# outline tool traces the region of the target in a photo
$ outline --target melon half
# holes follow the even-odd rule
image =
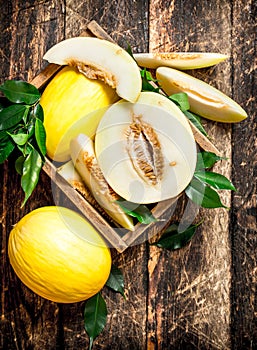
[[[185,189],[193,177],[197,155],[195,141],[191,129],[185,116],[175,104],[166,97],[152,92],[142,92],[137,102],[133,104],[122,100],[110,107],[101,120],[97,129],[95,140],[95,150],[99,165],[108,183],[118,195],[127,200],[136,203],[153,203],[175,197]]]
[[[115,88],[118,95],[122,98],[132,102],[136,101],[141,91],[142,83],[139,68],[134,60],[126,51],[116,44],[101,39],[89,37],[76,37],[74,38],[66,39],[55,45],[47,51],[43,58],[49,61],[47,62],[63,65],[67,65],[76,66],[81,73],[85,74],[88,78],[102,80],[113,88]]]

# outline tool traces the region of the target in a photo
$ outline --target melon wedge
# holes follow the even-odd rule
[[[185,73],[168,67],[159,67],[156,71],[156,75],[160,85],[166,94],[170,95],[181,92],[187,93],[190,105],[190,110],[199,115],[208,119],[220,122],[226,122],[230,123],[239,122],[247,118],[246,112],[232,99],[217,89],[208,84]]]
[[[95,139],[95,149],[98,162],[106,180],[116,193],[128,201],[141,204],[154,203],[167,199],[175,197],[185,189],[192,178],[196,163],[196,144],[191,130],[185,117],[175,105],[164,96],[151,92],[142,92],[137,102],[132,104],[123,100],[111,106],[104,115],[98,126]]]
[[[74,167],[73,162],[71,161],[69,161],[65,163],[58,168],[57,167],[57,171],[61,176],[65,178],[67,182],[69,182],[72,187],[77,187],[77,184],[79,184],[79,186],[84,186],[83,181],[81,177]]]
[[[75,66],[90,79],[98,79],[102,80],[113,88],[115,88],[118,95],[123,98],[131,102],[135,102],[137,99],[141,90],[142,84],[139,68],[131,56],[123,49],[117,45],[108,41],[89,37],[76,37],[74,38],[67,39],[55,45],[47,51],[43,58],[52,63],[63,65],[68,65]]]
[[[177,69],[184,70],[200,68],[208,67],[219,63],[225,60],[228,56],[223,54],[215,53],[189,52],[175,52],[169,53],[139,53],[133,55],[139,66],[155,69],[161,66],[173,67]]]
[[[75,168],[73,163],[71,160],[61,165],[58,169],[57,167],[57,172],[75,189],[82,194],[84,198],[88,199],[88,191],[81,177]]]
[[[83,134],[79,134],[76,138],[72,139],[70,145],[70,151],[73,163],[76,169],[98,203],[107,213],[107,214],[123,227],[132,231],[134,230],[134,226],[132,218],[126,214],[116,202],[120,198],[107,183],[100,169],[95,156],[93,143],[91,139]]]

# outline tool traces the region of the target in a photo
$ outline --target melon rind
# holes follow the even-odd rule
[[[101,290],[109,277],[111,266],[111,256],[110,251],[104,240],[90,223],[77,213],[67,208],[57,206],[39,207],[27,214],[14,226],[10,234],[8,242],[8,255],[12,266],[17,275],[25,285],[40,296],[58,303],[70,303],[82,301],[94,295]]]
[[[247,116],[246,112],[232,99],[214,87],[199,79],[195,78],[190,75],[172,68],[166,67],[159,67],[156,71],[156,75],[161,88],[169,95],[182,92],[187,93],[191,111],[201,116],[214,121],[231,123],[243,121]]]

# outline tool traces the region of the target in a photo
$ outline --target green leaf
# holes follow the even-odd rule
[[[233,190],[235,191],[236,189],[232,183],[224,176],[218,173],[206,171],[196,171],[194,174],[195,178],[196,178],[204,183],[205,183],[216,189]]]
[[[100,293],[100,292],[95,295],[86,301],[84,312],[84,326],[87,333],[90,339],[90,343],[89,350],[93,349],[92,348],[93,342],[96,337],[101,333],[105,326],[107,317],[107,309],[106,304]]]
[[[195,233],[197,228],[201,223],[200,221],[200,223],[193,225],[188,226],[185,230],[181,231],[179,231],[179,223],[175,223],[168,227],[168,228],[157,242],[156,242],[152,244],[161,248],[165,248],[169,250],[174,250],[179,249],[183,247],[191,240]]]
[[[29,138],[34,137],[35,133],[35,123],[36,119],[34,118],[30,120],[29,119],[27,126],[28,138],[31,139]]]
[[[2,143],[8,139],[9,139],[9,137],[8,132],[4,130],[5,131],[0,131],[0,142]],[[11,130],[12,132],[12,129],[8,129]]]
[[[135,60],[133,55],[133,51],[131,46],[128,42],[127,45],[127,49],[126,50],[133,59]]]
[[[188,110],[190,107],[189,101],[188,99],[188,95],[185,93],[177,93],[167,97],[171,100],[177,104],[183,112]]]
[[[16,172],[20,175],[22,175],[23,170],[23,166],[25,159],[26,158],[22,155],[18,157],[15,162],[15,166]]]
[[[110,274],[108,279],[105,285],[110,288],[116,292],[119,292],[125,299],[124,288],[124,279],[121,270],[114,265],[112,265]]]
[[[31,84],[28,83],[23,81],[7,80],[0,87],[0,89],[9,100],[14,103],[23,103],[31,105],[35,103],[39,100],[40,96],[40,94],[37,88]]]
[[[226,158],[218,156],[214,153],[213,152],[209,152],[203,151],[204,152],[199,152],[197,155],[197,159],[196,170],[204,169],[208,169],[210,168],[218,161]]]
[[[37,105],[32,108],[31,113],[32,116],[41,120],[42,123],[44,120],[44,114],[42,106],[38,103]]]
[[[25,198],[22,204],[22,208],[23,207],[32,193],[36,186],[39,178],[39,174],[42,167],[42,160],[39,153],[33,148],[27,156],[23,164],[23,168],[21,180],[21,184],[22,188],[25,193]]]
[[[44,126],[41,120],[37,118],[36,117],[35,130],[35,139],[36,137],[37,144],[42,155],[45,156],[46,154],[46,134]]]
[[[147,81],[152,81],[156,82],[157,80],[153,78],[152,74],[150,73],[152,72],[147,71],[145,67],[144,69],[140,71],[141,73],[141,77],[145,78]]]
[[[26,143],[25,145],[19,146],[21,145],[16,145],[17,147],[23,155],[25,157],[31,153],[34,148],[30,143]]]
[[[153,222],[156,222],[157,220],[153,215],[151,211],[149,210],[147,206],[143,205],[140,205],[136,210],[132,212],[128,212],[128,214],[136,218],[141,223],[145,224],[149,224]]]
[[[27,110],[27,107],[23,105],[12,105],[4,109],[0,112],[0,131],[9,129],[20,123],[23,118],[24,115]]]
[[[205,208],[216,208],[221,207],[228,208],[222,204],[219,196],[217,192],[197,179],[193,178],[189,185],[188,186],[185,191],[186,195],[195,203]]]
[[[127,49],[126,50],[129,54],[132,58],[133,56],[133,54],[132,49],[130,44],[127,44]]]
[[[0,149],[0,164],[2,164],[9,156],[13,151],[15,147],[12,141],[10,139],[8,140],[3,141],[5,142],[1,142]]]
[[[27,107],[25,111],[23,116],[23,120],[25,125],[29,122],[29,113],[31,108],[28,104]]]
[[[12,134],[8,132],[9,136],[12,138],[15,143],[16,144],[20,146],[24,145],[28,140],[28,134],[20,133],[16,134]]]
[[[192,123],[203,135],[208,136],[206,131],[203,126],[201,122],[201,120],[200,116],[197,115],[193,113],[186,110],[187,111],[183,111],[186,116]]]
[[[40,98],[40,93],[33,85],[22,81],[8,80],[0,86],[0,90],[4,93],[5,97],[0,97],[0,163],[8,158],[15,148],[19,150],[22,154],[15,162],[15,169],[21,175],[21,185],[25,193],[25,198],[22,207],[24,205],[34,189],[37,183],[42,166],[42,162],[45,152],[45,131],[42,123],[44,118],[42,106],[38,103]],[[34,148],[35,146],[40,152],[40,153]],[[34,126],[37,122],[37,128]]]
[[[120,199],[116,201],[126,214],[130,216],[134,217],[141,223],[145,224],[149,224],[153,222],[156,222],[157,220],[150,211],[147,206],[143,205],[137,205],[137,204]]]
[[[160,89],[158,88],[160,87],[155,88],[155,87],[151,85],[149,81],[155,81],[152,76],[150,72],[145,69],[144,69],[139,72],[141,72],[142,82],[142,91],[149,91],[156,92],[158,93]]]

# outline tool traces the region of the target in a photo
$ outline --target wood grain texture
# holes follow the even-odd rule
[[[182,349],[255,349],[257,345],[257,304],[256,299],[257,277],[256,238],[256,183],[257,177],[256,138],[256,4],[250,0],[200,0],[139,1],[125,0],[108,2],[71,0],[62,1],[0,0],[0,74],[1,82],[8,78],[32,79],[46,64],[42,59],[43,53],[51,46],[64,38],[78,35],[82,28],[94,18],[124,48],[128,41],[135,52],[172,50],[181,51],[207,50],[228,53],[230,58],[218,66],[189,73],[212,84],[231,96],[247,110],[249,117],[246,121],[233,126],[205,121],[206,126],[216,145],[228,159],[214,169],[231,178],[239,191],[231,196],[229,192],[222,192],[222,199],[232,210],[198,210],[193,206],[186,209],[187,203],[184,197],[178,201],[173,219],[179,218],[186,211],[184,222],[203,217],[205,221],[189,245],[179,251],[171,252],[150,246],[145,243],[130,248],[122,254],[112,253],[114,264],[121,268],[124,274],[127,300],[105,288],[103,292],[108,308],[108,321],[103,333],[96,340],[93,349],[159,350]],[[40,298],[29,290],[18,280],[9,264],[7,253],[8,236],[12,226],[26,213],[39,206],[53,204],[51,182],[43,172],[37,189],[24,209],[19,208],[23,198],[19,177],[13,170],[13,158],[0,167],[0,184],[2,189],[1,214],[1,296],[0,349],[7,350],[47,349],[87,349],[88,338],[83,328],[83,303],[60,305]],[[57,199],[66,205],[72,207],[63,194],[57,192]]]
[[[257,239],[257,202],[256,197],[257,191],[256,187],[257,179],[257,144],[256,137],[257,133],[256,122],[256,80],[257,58],[256,51],[257,45],[257,25],[256,21],[257,11],[257,2],[247,2],[235,1],[233,5],[233,48],[232,55],[234,64],[233,77],[233,96],[240,104],[244,105],[248,114],[248,119],[239,125],[234,125],[232,142],[233,148],[233,180],[238,190],[233,197],[233,205],[231,226],[232,244],[232,269],[233,273],[232,286],[232,315],[233,319],[232,326],[232,344],[234,349],[255,349],[257,345],[257,263],[256,255]]]
[[[135,1],[129,0],[114,1],[104,2],[99,0],[95,1],[91,0],[82,2],[77,0],[66,0],[66,7],[67,22],[66,29],[66,37],[70,37],[76,35],[83,26],[91,20],[96,20],[109,34],[118,44],[127,49],[127,44],[129,43],[134,51],[143,51],[148,49],[148,1],[146,0]]]
[[[9,264],[7,252],[8,235],[13,225],[26,213],[39,206],[51,204],[51,190],[49,178],[42,174],[37,190],[32,197],[25,209],[19,209],[23,199],[23,194],[20,187],[20,178],[13,170],[15,159],[11,159],[1,167],[3,187],[1,222],[2,231],[1,236],[1,289],[1,340],[0,345],[1,349],[54,349],[59,340],[59,309],[56,304],[38,297],[22,284],[15,275]],[[0,67],[1,82],[8,78],[15,78],[29,80],[36,75],[43,65],[42,60],[42,55],[48,45],[49,36],[61,41],[63,34],[63,17],[59,1],[53,2],[39,2],[30,4],[26,2],[21,3],[17,1],[1,1],[1,10],[2,19],[0,23],[0,31],[3,35],[1,59],[4,63]]]
[[[191,245],[183,250],[175,253],[160,252],[155,248],[150,248],[149,275],[149,324],[148,345],[150,349],[183,349],[211,348],[216,349],[227,349],[231,346],[230,331],[230,306],[231,262],[229,240],[229,215],[225,209],[201,211],[198,220],[203,217],[204,221]],[[152,1],[150,9],[150,50],[155,51],[216,51],[230,54],[231,48],[231,24],[230,20],[231,12],[230,3],[225,1],[201,1],[201,6],[197,6],[194,2],[187,2],[187,6],[182,6],[185,2],[177,1],[172,1],[168,7],[166,1]],[[214,68],[205,69],[190,73],[229,94],[231,93],[231,63],[227,61]],[[216,146],[225,157],[231,159],[231,131],[229,126],[215,123],[208,121],[206,127]],[[230,178],[231,164],[229,159],[215,166],[215,170]],[[230,206],[230,193],[222,194],[223,201]],[[177,212],[177,218],[181,217],[181,212]],[[155,288],[162,285],[160,289]]]

